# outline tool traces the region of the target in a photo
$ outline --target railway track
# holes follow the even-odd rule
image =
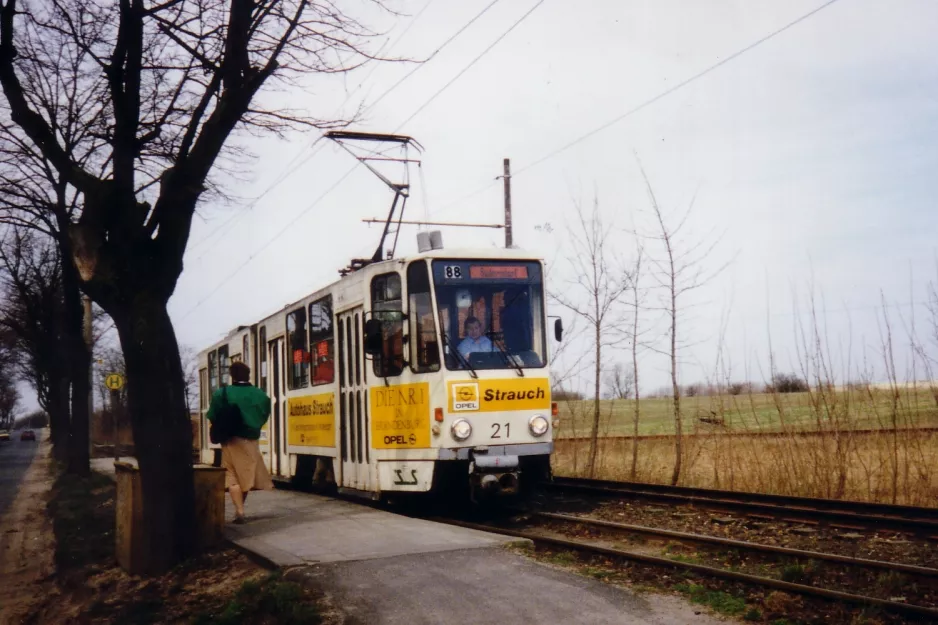
[[[708,548],[732,550],[788,559],[794,562],[819,561],[839,567],[874,570],[883,573],[893,572],[934,584],[938,578],[938,568],[848,556],[841,554],[796,549],[653,527],[618,523],[585,516],[523,509],[514,511],[523,517],[542,522],[541,527],[507,527],[496,521],[472,521],[464,519],[431,516],[410,510],[396,510],[396,512],[454,525],[526,539],[535,544],[674,570],[683,570],[705,577],[739,583],[859,606],[870,606],[901,616],[938,623],[938,607],[918,605],[832,588],[799,583],[720,567],[650,554],[646,550],[632,550],[609,546],[609,540],[595,539],[574,539],[564,536],[564,527],[583,526],[593,528],[602,533],[645,535],[670,542],[701,545]],[[865,514],[860,511],[890,512],[888,518],[909,521],[930,521],[914,516],[922,511],[933,516],[935,511],[909,507],[780,497],[771,495],[754,495],[759,504],[779,507],[786,502],[817,514],[840,513],[879,519],[885,514]],[[622,484],[595,480],[579,480],[557,479],[557,488],[618,496],[639,496],[650,492],[665,495],[674,494],[669,487],[653,486],[654,490],[643,490],[644,485]],[[734,499],[702,497],[702,493],[714,493],[742,498],[748,494],[700,489],[676,489],[695,492],[682,495],[684,499],[673,501],[698,503],[714,500],[721,504]],[[355,502],[380,506],[374,502],[362,502],[356,498]]]
[[[652,555],[642,550],[633,551],[605,545],[596,540],[573,539],[528,528],[506,527],[496,523],[486,522],[482,523],[448,518],[433,518],[434,521],[526,539],[537,545],[566,549],[589,555],[597,555],[670,569],[688,571],[707,577],[743,583],[757,587],[769,588],[810,597],[815,597],[862,606],[872,606],[898,615],[925,618],[932,622],[938,621],[938,608],[912,604],[829,588],[785,581],[780,579],[713,566]],[[590,525],[604,529],[633,533],[652,534],[681,541],[723,546],[739,550],[768,552],[789,557],[829,561],[840,565],[893,571],[929,578],[938,578],[938,569],[854,558],[833,554],[795,550],[772,546],[669,531],[656,528],[629,526],[576,516],[547,513],[529,513],[529,517],[578,525]]]
[[[938,509],[919,507],[741,492],[652,484],[608,481],[577,478],[556,478],[552,481],[543,485],[546,489],[566,493],[581,493],[604,497],[632,498],[674,504],[688,504],[698,507],[740,513],[752,517],[832,526],[850,529],[879,530],[893,530],[938,537]]]

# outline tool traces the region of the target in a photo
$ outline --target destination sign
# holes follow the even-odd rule
[[[528,270],[527,266],[523,265],[512,266],[508,265],[494,265],[490,266],[472,265],[470,268],[470,279],[528,279]]]

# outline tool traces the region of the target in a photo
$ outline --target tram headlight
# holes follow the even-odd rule
[[[547,418],[542,415],[535,415],[529,419],[529,429],[534,436],[543,436],[548,431],[549,425]]]
[[[471,436],[472,430],[471,424],[466,419],[458,419],[451,424],[451,431],[453,438],[459,441],[465,441]]]

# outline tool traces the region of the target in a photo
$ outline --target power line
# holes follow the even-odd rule
[[[453,84],[491,50],[538,8],[546,0],[539,0],[536,4],[523,15],[466,66],[453,78],[448,82],[425,102],[409,117],[397,127],[394,132],[398,131],[413,119],[440,95]]]
[[[263,191],[257,196],[252,201],[245,209],[234,213],[227,219],[214,231],[191,247],[190,252],[200,248],[207,242],[214,239],[231,230],[235,222],[247,215],[257,206],[258,202],[289,177],[299,168],[317,155],[323,148],[325,144],[315,145],[324,138],[321,134],[309,147],[314,149],[307,157],[283,173]],[[300,150],[291,162],[296,161],[306,148]],[[208,250],[195,259],[200,262]]]
[[[225,285],[229,282],[245,267],[268,248],[294,224],[306,214],[334,190],[355,170],[355,165],[349,170],[321,195],[297,215],[263,245],[230,273],[227,277],[222,280],[194,306],[181,317],[180,321],[185,319],[209,299]]]
[[[184,314],[180,321],[186,318],[203,304],[223,286],[229,282],[258,255],[264,251],[285,232],[294,223],[311,210],[353,172],[358,165],[354,165],[324,193],[299,214],[279,232],[270,239],[258,250],[251,255],[194,306]],[[413,118],[427,105],[454,82],[532,13],[545,0],[540,0],[537,4],[512,25],[509,29],[490,45],[453,79],[418,109],[407,121]],[[495,0],[486,7],[440,46],[437,51],[442,49],[463,32],[493,6],[499,0]],[[368,110],[376,104],[375,102],[364,110]],[[242,211],[241,216],[247,212]]]
[[[766,42],[813,16],[839,0],[830,0],[820,6],[790,22],[714,64],[609,121],[566,144],[531,163],[520,168],[513,173],[515,177],[526,171],[535,167],[621,121],[681,89]],[[430,214],[438,215],[450,208],[478,195],[494,186],[497,182],[490,182],[458,200],[446,204]]]
[[[703,77],[802,22],[837,2],[839,0],[830,0],[825,3],[792,21],[694,75],[624,113],[594,129],[539,159],[521,168],[515,172],[515,176],[536,166],[578,144],[592,136],[606,129]]]
[[[421,9],[408,24],[395,41],[393,45],[387,49],[389,54],[400,42],[429,7],[436,0],[428,0]],[[348,102],[351,96],[362,88],[368,81],[380,65],[374,64],[369,72],[349,95],[341,106]],[[375,55],[376,57],[382,53],[387,46],[386,42],[378,51]],[[419,68],[422,64],[418,64]]]
[[[494,0],[480,12],[445,41],[429,56],[425,62],[418,65],[410,72],[403,77],[382,94],[365,109],[370,110],[405,81],[422,68],[454,40],[463,32],[492,8],[496,4],[501,0]]]
[[[225,231],[225,226],[233,226],[235,222],[242,218],[255,208],[257,203],[288,178],[299,168],[317,155],[322,150],[324,143],[316,149],[316,145],[325,135],[320,135],[307,147],[301,148],[285,167],[283,172],[243,210],[233,214],[227,219],[213,232],[190,247],[189,252],[194,251],[224,232],[230,231],[230,227]],[[388,52],[398,44],[435,0],[428,0],[417,14],[409,23],[392,45],[388,48]],[[357,87],[347,94],[344,100],[337,108],[337,115],[354,94],[358,92],[371,76],[377,68],[377,63]],[[297,161],[306,149],[313,149],[312,153],[297,164]],[[377,51],[376,56],[381,54],[388,45],[388,41]],[[204,253],[197,258],[197,263],[206,255]],[[385,95],[398,85],[394,85]],[[375,104],[371,104],[366,110],[370,109]],[[422,67],[422,63],[417,68]]]

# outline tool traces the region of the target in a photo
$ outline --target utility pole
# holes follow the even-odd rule
[[[92,303],[89,296],[83,294],[83,337],[88,349],[89,372],[88,415],[88,442],[89,458],[91,457],[93,449],[92,442],[93,406],[94,374],[92,317]]]
[[[510,160],[506,157],[503,162],[504,170],[503,176],[504,186],[505,227],[505,247],[509,249],[512,245],[512,226],[511,213]]]

